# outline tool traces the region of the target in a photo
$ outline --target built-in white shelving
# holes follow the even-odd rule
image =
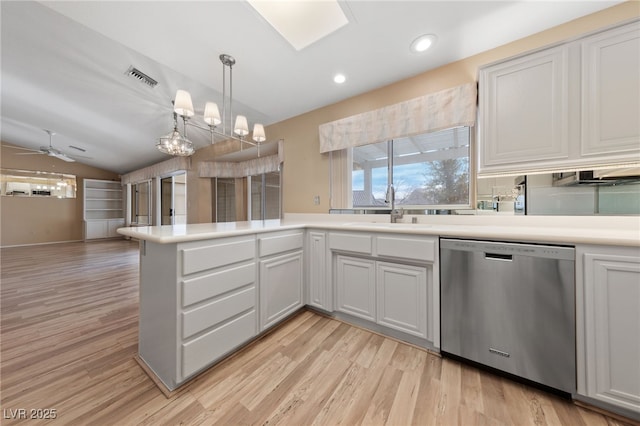
[[[85,225],[85,239],[109,238],[118,236],[116,229],[125,225],[124,224],[123,195],[121,182],[117,181],[90,179],[84,179],[84,206],[83,210]]]

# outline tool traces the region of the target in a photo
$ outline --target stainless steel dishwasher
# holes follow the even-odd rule
[[[574,247],[451,239],[442,238],[440,242],[441,256],[441,349],[444,355],[453,355],[518,376],[563,392],[576,393],[575,340]]]

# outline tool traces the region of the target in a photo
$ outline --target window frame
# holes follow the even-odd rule
[[[468,156],[466,157],[468,162],[468,196],[467,203],[457,204],[398,204],[396,198],[395,207],[397,208],[401,207],[406,210],[474,210],[476,193],[475,189],[476,185],[475,178],[476,180],[474,155],[475,137],[474,127],[466,126],[458,126],[442,131],[450,131],[459,128],[466,128],[468,132]],[[338,162],[344,161],[347,172],[342,180],[343,187],[342,191],[346,191],[346,197],[344,197],[348,204],[347,209],[387,210],[391,207],[391,203],[386,200],[385,206],[365,205],[353,205],[353,150],[359,147],[345,149],[347,155],[337,156]],[[390,183],[396,186],[398,182],[394,182],[394,143],[405,138],[398,138],[386,141],[387,147],[387,191]],[[332,176],[331,186],[341,179],[336,179]],[[332,193],[337,192],[332,189]]]

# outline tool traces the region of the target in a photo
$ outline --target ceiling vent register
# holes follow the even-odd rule
[[[131,65],[125,73],[125,74],[136,79],[141,82],[153,88],[158,84],[158,82],[136,68]]]

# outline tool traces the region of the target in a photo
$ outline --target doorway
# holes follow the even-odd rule
[[[173,175],[165,177],[160,179],[160,211],[161,225],[166,225],[187,224],[186,172]]]

